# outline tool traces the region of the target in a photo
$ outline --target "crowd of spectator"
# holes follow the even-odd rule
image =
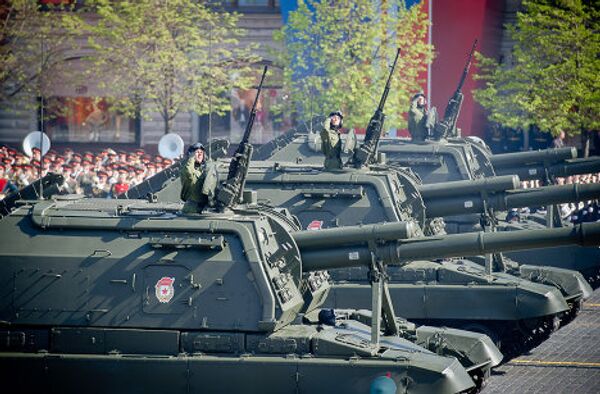
[[[583,146],[581,135],[571,136],[567,136],[562,130],[558,135],[554,136],[548,132],[544,132],[534,125],[530,126],[527,130],[509,128],[496,123],[490,122],[485,132],[485,139],[493,153],[505,153],[522,151],[529,149],[534,150],[552,148],[560,148],[568,146],[572,146],[582,150]],[[590,142],[590,155],[600,155],[600,132],[589,132]]]
[[[90,197],[111,198],[123,193],[141,182],[174,163],[173,161],[158,155],[149,155],[142,149],[137,149],[131,152],[118,151],[108,148],[95,153],[89,151],[82,153],[78,153],[69,148],[64,149],[61,153],[51,149],[42,157],[39,149],[33,148],[31,156],[26,155],[18,150],[4,145],[0,147],[0,200],[12,192],[27,186],[40,177],[40,158],[43,177],[50,172],[63,175],[65,182],[61,187],[64,193],[83,194]]]
[[[600,202],[597,200],[590,200],[577,203],[567,203],[559,204],[559,213],[563,221],[568,221],[572,223],[593,222],[600,221]],[[600,173],[576,175],[564,178],[560,177],[556,178],[556,185],[581,184],[600,183]],[[506,221],[519,221],[521,217],[533,213],[547,214],[546,207],[527,207],[520,209],[512,209],[507,213]],[[522,181],[522,189],[537,188],[543,186],[539,180]]]

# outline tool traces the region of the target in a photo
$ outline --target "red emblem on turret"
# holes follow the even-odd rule
[[[160,303],[167,303],[173,298],[174,294],[174,288],[173,284],[176,278],[168,277],[163,277],[155,284],[155,294],[157,298]]]
[[[307,230],[319,230],[321,229],[323,225],[323,221],[315,220],[314,220],[307,226]]]

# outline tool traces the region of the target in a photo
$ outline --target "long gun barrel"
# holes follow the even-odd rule
[[[476,38],[468,56],[467,61],[460,79],[456,90],[450,99],[444,113],[444,119],[436,124],[433,133],[435,138],[438,139],[445,138],[451,135],[456,135],[456,125],[464,97],[461,91],[469,72],[472,61],[472,57],[478,41]]]
[[[398,48],[397,53],[392,66],[381,98],[378,106],[374,114],[370,120],[365,135],[364,143],[354,152],[351,162],[354,167],[359,168],[369,164],[373,161],[381,135],[385,119],[385,115],[383,111],[391,86],[391,81],[400,53],[400,48]]]
[[[430,184],[417,185],[417,187],[423,199],[432,200],[451,197],[460,197],[471,194],[480,194],[484,193],[489,194],[501,192],[508,190],[517,189],[521,187],[519,177],[514,175],[499,176],[484,178],[474,180],[454,181]]]
[[[496,175],[514,174],[518,175],[521,180],[539,180],[543,181],[550,180],[555,177],[565,177],[577,175],[596,173],[600,172],[600,158],[596,157],[573,159],[558,162],[554,164],[546,165],[539,163],[531,165],[523,164],[505,167],[495,168]]]
[[[426,206],[426,214],[429,218],[476,213],[483,213],[487,207],[502,211],[515,208],[594,200],[600,198],[600,184],[576,184],[547,186],[535,189],[515,190],[503,190],[499,189],[494,191],[492,187],[482,188],[481,192],[476,191],[469,193],[449,195],[438,195],[436,189],[429,186],[439,186],[440,184],[419,186],[419,190]],[[460,181],[458,182],[449,182],[442,184],[447,186],[452,183],[458,184],[473,181]],[[459,192],[461,187],[457,184],[456,188]],[[492,181],[496,178],[485,178]],[[500,179],[506,177],[495,177]]]
[[[267,66],[265,66],[263,72],[245,130],[243,137],[230,164],[227,179],[220,189],[217,195],[217,203],[220,209],[230,207],[239,201],[241,194],[243,190],[253,149],[252,145],[248,142],[256,115],[256,109],[264,81],[267,71]]]
[[[353,231],[351,227],[330,229],[315,231],[300,231],[292,234],[300,249],[302,257],[303,272],[332,269],[354,266],[370,266],[374,256],[385,264],[392,265],[401,265],[407,262],[422,259],[433,259],[474,255],[567,245],[593,246],[600,245],[600,223],[584,223],[576,227],[504,232],[479,232],[428,237],[413,238],[380,242],[377,231],[365,230],[369,235],[358,240],[352,239],[339,245],[325,244],[323,240],[330,239],[346,231]],[[389,223],[379,225],[379,231],[384,231]]]
[[[504,168],[515,168],[526,165],[547,164],[553,164],[577,158],[577,150],[573,147],[568,147],[566,148],[560,148],[539,150],[533,151],[519,152],[499,154],[490,155],[490,160],[495,169]]]

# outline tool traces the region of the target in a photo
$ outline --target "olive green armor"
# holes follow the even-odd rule
[[[325,156],[324,167],[329,170],[334,169],[340,169],[343,167],[341,157],[341,139],[339,131],[331,128],[330,125],[331,118],[327,118],[320,133],[322,145],[322,151]]]
[[[418,104],[416,99],[412,99],[409,111],[408,129],[413,141],[417,142],[421,142],[425,140],[428,134],[426,126],[427,117],[426,112],[424,108],[419,108]]]
[[[180,197],[185,203],[185,204],[182,210],[183,213],[201,213],[208,200],[206,195],[202,191],[205,178],[206,178],[205,163],[200,164],[196,164],[194,155],[190,155],[185,162],[181,172],[181,181],[182,187]]]

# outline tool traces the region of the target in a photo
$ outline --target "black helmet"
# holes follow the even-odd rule
[[[187,153],[190,154],[194,152],[199,149],[205,150],[204,146],[202,143],[198,142],[193,144],[188,147]]]
[[[336,115],[340,117],[340,123],[339,125],[334,127],[333,125],[329,126],[333,129],[339,130],[340,129],[343,127],[343,114],[341,110],[338,110],[334,111],[329,114],[329,118],[330,118]]]
[[[332,309],[323,309],[319,312],[318,316],[319,324],[333,326],[335,326],[336,322],[335,315],[335,311]]]
[[[332,112],[329,114],[329,117],[331,117],[335,115],[339,116],[342,120],[344,118],[343,114],[341,110],[337,110]]]
[[[417,99],[418,97],[422,97],[426,98],[425,94],[423,92],[419,92],[417,93],[412,97],[411,101],[413,101]]]

